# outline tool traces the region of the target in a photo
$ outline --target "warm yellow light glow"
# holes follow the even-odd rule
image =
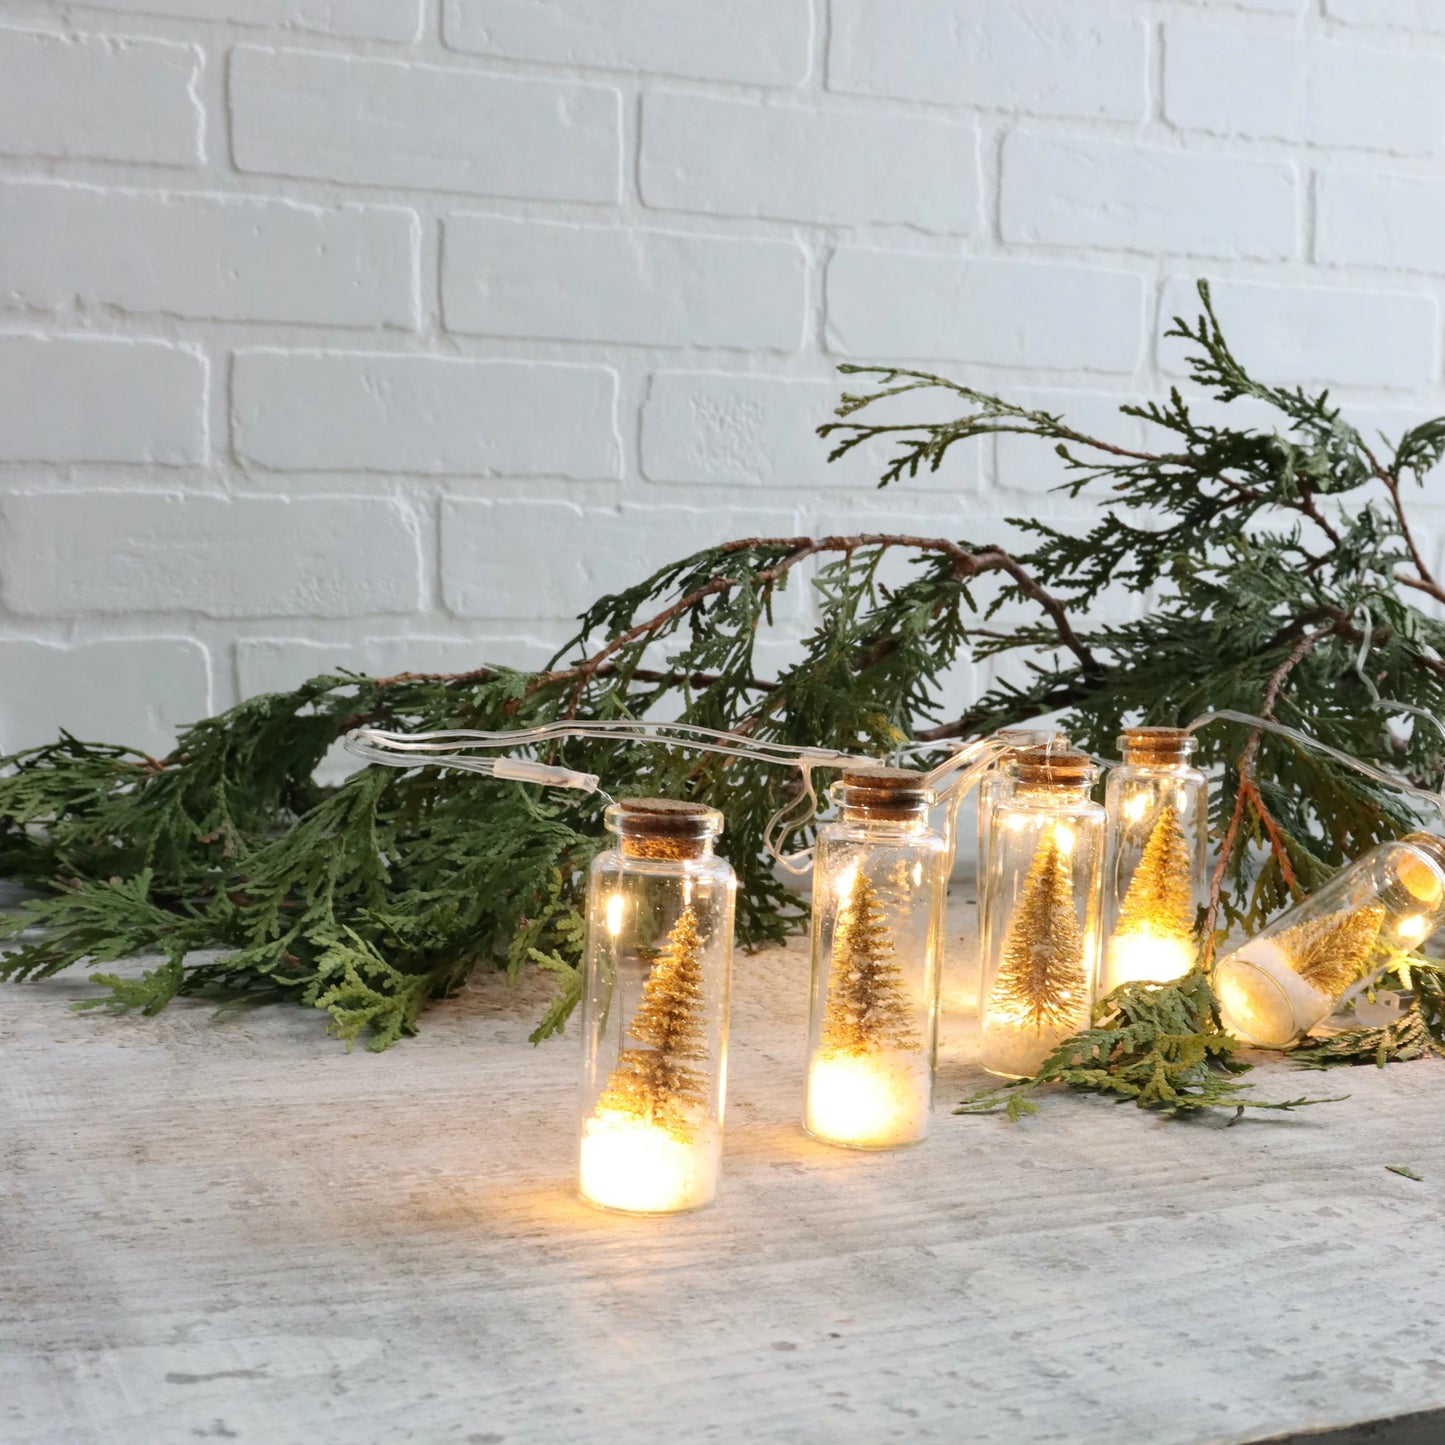
[[[1100,990],[1101,995],[1127,982],[1172,982],[1187,973],[1195,961],[1196,949],[1194,941],[1152,930],[1139,930],[1115,934],[1109,941],[1104,962],[1104,973]]]
[[[806,1129],[818,1138],[858,1148],[888,1148],[916,1141],[926,1134],[930,1092],[925,1060],[916,1055],[891,1052],[868,1054],[818,1054],[809,1070],[806,1116]]]
[[[1012,1020],[1001,1022],[996,1015],[990,1015],[980,1035],[979,1063],[989,1072],[1004,1077],[1026,1077],[1035,1074],[1055,1045],[1074,1031],[1074,1027],[1064,1025],[1049,1029],[1039,1029],[1020,1024]],[[1076,1026],[1083,1027],[1082,1017]]]
[[[1221,1020],[1227,1032],[1264,1047],[1285,1048],[1329,1012],[1332,1000],[1309,985],[1294,970],[1286,954],[1271,940],[1257,940],[1219,962],[1214,969],[1212,984],[1220,1006]]]
[[[915,886],[921,886],[923,879],[923,866],[921,861],[915,863],[912,874],[913,880]]]
[[[838,875],[836,885],[839,898],[845,901],[850,900],[854,891],[858,876],[858,866],[854,864],[846,868]]]
[[[1137,823],[1142,819],[1148,807],[1149,801],[1148,797],[1142,793],[1136,793],[1129,797],[1123,805],[1123,811],[1126,821],[1130,823]]]
[[[621,894],[614,893],[608,898],[606,906],[606,924],[608,932],[614,939],[619,935],[622,926],[624,907],[624,900]]]
[[[591,1117],[584,1126],[580,1149],[580,1191],[587,1200],[604,1207],[634,1213],[671,1213],[695,1208],[710,1201],[716,1191],[717,1171],[716,1140],[712,1130],[701,1131],[696,1138],[682,1139],[643,1118],[610,1109]]]
[[[1400,921],[1396,928],[1397,934],[1401,941],[1411,946],[1417,943],[1425,936],[1428,926],[1428,919],[1423,915],[1417,914],[1408,916]]]
[[[1431,866],[1415,856],[1405,854],[1400,860],[1398,866],[1398,877],[1407,890],[1427,908],[1433,909],[1439,906],[1442,896],[1442,891],[1438,876]]]
[[[1070,825],[1063,823],[1056,823],[1053,830],[1055,844],[1060,851],[1067,854],[1072,852],[1075,841],[1075,830]]]

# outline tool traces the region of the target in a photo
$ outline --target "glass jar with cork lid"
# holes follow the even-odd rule
[[[675,1213],[704,1206],[716,1196],[721,1157],[735,889],[733,869],[713,851],[724,824],[721,812],[701,804],[641,797],[612,804],[604,819],[618,843],[593,859],[588,882],[579,1153],[580,1192],[586,1201],[605,1208],[647,1214]]]
[[[1018,753],[1012,793],[997,804],[990,855],[979,1008],[980,1063],[987,1071],[1010,1078],[1033,1075],[1056,1043],[1089,1024],[1099,955],[1102,864],[1105,829],[1105,809],[1089,797],[1098,773],[1087,754],[1038,746]]]
[[[1369,987],[1386,968],[1403,963],[1445,920],[1445,839],[1416,831],[1370,850],[1310,897],[1280,915],[1254,937],[1215,963],[1212,980],[1224,1028],[1237,1037],[1262,1047],[1283,1048],[1295,1043],[1343,1003]]]
[[[812,982],[804,1120],[807,1132],[826,1142],[858,1149],[889,1149],[917,1143],[926,1136],[932,1100],[948,844],[928,819],[933,796],[921,773],[879,766],[848,769],[831,791],[841,815],[818,829],[813,881]]]
[[[1173,982],[1193,968],[1198,950],[1197,921],[1207,888],[1208,832],[1208,781],[1190,760],[1198,744],[1184,728],[1128,727],[1118,741],[1124,761],[1109,773],[1105,790],[1108,832],[1104,894],[1104,943],[1098,992],[1103,996],[1126,981]]]

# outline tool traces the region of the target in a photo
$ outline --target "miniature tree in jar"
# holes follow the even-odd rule
[[[1196,924],[1206,887],[1208,847],[1208,783],[1203,773],[1189,764],[1196,741],[1183,729],[1141,727],[1128,729],[1120,739],[1124,763],[1110,772],[1106,786],[1108,841],[1104,895],[1105,935],[1099,990],[1102,996],[1126,981],[1173,982],[1194,966],[1198,950]]]
[[[1265,1047],[1288,1048],[1349,997],[1368,987],[1386,968],[1406,960],[1445,919],[1445,840],[1419,831],[1376,847],[1354,862],[1313,895],[1276,918],[1256,936],[1217,962],[1212,977],[1223,1026],[1242,1040]]]
[[[1088,797],[1097,771],[1083,753],[1034,748],[1019,754],[1013,794],[997,804],[991,849],[980,993],[980,1062],[988,1071],[1011,1078],[1032,1075],[1057,1042],[1089,1024],[1098,961],[1100,898],[1105,821],[1104,809]]]
[[[732,868],[712,850],[724,820],[714,808],[659,799],[628,799],[607,808],[606,822],[619,844],[595,858],[589,873],[579,1173],[582,1198],[604,1208],[652,1214],[680,1212],[708,1204],[717,1191],[722,1137],[735,884]]]
[[[997,739],[1009,745],[984,772],[977,785],[977,838],[976,897],[979,926],[979,957],[985,957],[988,952],[989,886],[991,875],[989,862],[993,828],[998,802],[1012,795],[1015,785],[1018,759],[1021,751],[1035,747],[1067,751],[1070,745],[1063,734],[1051,729],[1012,728],[999,730]]]
[[[931,795],[920,774],[901,769],[861,768],[847,771],[833,792],[842,815],[819,829],[813,883],[812,983],[804,1127],[818,1139],[858,1149],[886,1149],[916,1143],[926,1136],[932,1099],[947,849],[945,838],[928,824]]]

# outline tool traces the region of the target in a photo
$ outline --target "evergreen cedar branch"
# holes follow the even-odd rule
[[[316,784],[313,771],[339,735],[363,721],[401,729],[524,727],[561,718],[672,717],[786,743],[824,744],[883,755],[902,737],[947,742],[1058,712],[1082,746],[1109,752],[1124,719],[1179,725],[1214,707],[1270,714],[1346,751],[1429,785],[1441,775],[1445,749],[1428,728],[1394,733],[1354,668],[1357,651],[1382,695],[1445,713],[1445,627],[1412,603],[1445,598],[1410,528],[1403,495],[1445,452],[1445,417],[1409,430],[1392,450],[1376,450],[1321,396],[1256,383],[1230,352],[1202,284],[1203,315],[1168,332],[1191,346],[1193,386],[1215,400],[1191,406],[1181,395],[1121,410],[1159,442],[1148,450],[1086,435],[1053,416],[920,371],[846,366],[873,388],[847,397],[826,427],[835,459],[870,441],[896,444],[881,484],[940,469],[957,443],[1009,432],[1054,445],[1068,474],[1063,492],[1095,501],[1096,522],[1080,538],[1033,517],[1014,521],[1026,549],[898,533],[744,539],[707,548],[588,608],[576,636],[540,674],[487,666],[460,675],[319,676],[290,692],[261,695],[190,728],[167,758],[70,738],[7,758],[0,782],[0,872],[49,891],[2,925],[17,945],[0,976],[37,979],[72,965],[158,952],[165,961],[139,978],[97,974],[101,1005],[155,1012],[178,992],[236,1002],[284,1000],[324,1009],[336,1034],[381,1048],[414,1029],[423,1006],[456,990],[479,962],[551,970],[560,990],[536,1037],[559,1030],[579,995],[584,872],[601,838],[600,800],[568,801],[469,775],[368,769],[335,789]],[[1274,735],[1213,727],[1201,734],[1202,762],[1222,767],[1213,820],[1219,843],[1209,923],[1253,927],[1351,857],[1418,822],[1402,797]],[[763,861],[762,828],[797,780],[744,760],[581,740],[547,752],[605,777],[612,793],[686,795],[720,806],[729,820],[725,845],[739,873],[739,932],[745,945],[777,940],[802,926],[797,904]],[[1418,967],[1413,978],[1424,1004],[1393,1030],[1337,1040],[1314,1063],[1402,1057],[1437,1048],[1442,1035],[1439,976]],[[809,569],[821,619],[793,662],[772,678],[761,675],[753,651],[778,593]],[[958,658],[1023,655],[1026,680],[998,682],[956,718],[940,714],[940,680]],[[874,422],[875,409],[926,392],[957,402],[957,419],[928,425]],[[1106,596],[1128,623],[1089,624]],[[1215,402],[1238,403],[1240,425],[1224,426]]]

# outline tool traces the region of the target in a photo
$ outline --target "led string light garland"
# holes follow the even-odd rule
[[[1123,764],[1090,758],[1053,731],[988,737],[954,749],[927,771],[891,767],[839,750],[781,745],[687,724],[568,721],[520,731],[451,730],[413,735],[359,728],[344,739],[353,755],[393,767],[441,766],[609,798],[598,775],[490,752],[588,737],[690,749],[798,769],[802,786],[767,823],[766,851],[790,873],[813,871],[812,986],[803,1124],[817,1139],[851,1148],[892,1149],[924,1138],[933,1093],[945,887],[955,856],[959,805],[980,777],[980,1058],[985,1068],[1014,1079],[1033,1074],[1054,1046],[1089,1023],[1094,997],[1122,983],[1171,983],[1195,966],[1199,941],[1194,931],[1207,841],[1206,778],[1188,763],[1195,731],[1221,721],[1282,735],[1445,812],[1445,799],[1270,719],[1219,709],[1180,729],[1126,729]],[[655,1214],[698,1208],[715,1197],[720,1169],[735,875],[712,849],[723,815],[700,804],[654,799],[609,800],[605,821],[619,841],[595,859],[588,878],[579,1177],[582,1197],[604,1208]],[[1418,833],[1373,850],[1215,965],[1215,991],[1226,1027],[1250,1043],[1291,1044],[1351,993],[1402,962],[1445,917],[1445,840]],[[786,853],[782,843],[816,818],[818,766],[842,770],[828,794],[839,814],[820,825],[814,846]],[[1110,770],[1105,808],[1089,799],[1100,765]],[[894,758],[936,754],[936,745],[907,743]]]

